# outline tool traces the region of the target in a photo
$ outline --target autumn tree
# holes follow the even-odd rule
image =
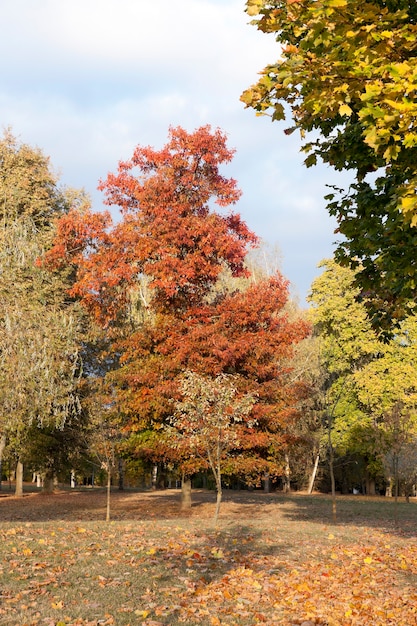
[[[249,393],[239,397],[232,375],[220,374],[214,378],[210,378],[191,372],[187,372],[182,379],[180,389],[183,399],[176,404],[176,410],[170,421],[173,429],[174,445],[177,440],[179,449],[188,448],[189,454],[200,457],[207,462],[213,473],[215,479],[217,494],[217,499],[214,520],[217,525],[222,497],[222,467],[227,457],[228,452],[239,446],[239,426],[245,418],[246,424],[249,429],[252,424],[247,419],[251,412],[255,399]]]
[[[318,343],[319,359],[320,385],[317,410],[321,411],[326,432],[325,441],[328,453],[332,491],[335,492],[335,482],[334,471],[335,459],[345,457],[350,453],[354,453],[365,459],[366,470],[370,478],[375,479],[373,462],[375,458],[375,437],[369,437],[369,432],[374,433],[372,415],[362,409],[357,397],[354,375],[370,362],[378,357],[383,346],[379,341],[376,333],[373,329],[364,306],[355,300],[358,290],[354,283],[354,272],[348,268],[341,267],[333,260],[321,263],[325,271],[313,282],[309,299],[312,305],[310,313]]]
[[[292,317],[286,307],[289,299],[288,282],[279,274],[247,285],[244,289],[228,294],[202,309],[189,320],[187,341],[179,342],[176,355],[187,368],[205,375],[231,374],[238,377],[236,383],[240,392],[254,394],[257,400],[250,417],[256,420],[256,427],[240,432],[240,445],[228,459],[230,474],[258,483],[261,475],[275,477],[284,475],[285,457],[284,451],[294,440],[290,425],[299,418],[298,403],[308,391],[302,378],[294,379],[292,375],[293,368],[292,361],[295,345],[309,334],[309,325],[300,317]]]
[[[262,471],[260,464],[277,467],[274,456],[282,438],[281,425],[295,413],[296,387],[285,383],[292,346],[308,333],[308,325],[300,320],[289,322],[284,309],[288,299],[288,283],[280,274],[244,288],[230,288],[220,280],[226,271],[235,279],[250,276],[245,261],[247,250],[258,242],[237,213],[222,210],[236,203],[240,195],[236,182],[221,175],[219,167],[232,159],[233,151],[227,148],[225,134],[203,127],[190,134],[180,128],[171,128],[167,145],[160,151],[139,146],[129,161],[120,163],[117,174],[110,174],[100,186],[107,196],[107,202],[120,208],[121,220],[113,224],[109,213],[94,214],[88,211],[72,211],[60,220],[54,247],[46,257],[50,267],[70,267],[76,278],[69,294],[78,298],[114,340],[113,348],[120,356],[120,367],[107,377],[117,393],[118,406],[125,417],[125,428],[136,442],[142,438],[135,435],[149,431],[158,432],[172,414],[176,402],[181,400],[179,380],[186,369],[213,378],[221,374],[237,374],[242,382],[238,393],[256,393],[259,400],[256,418],[261,426],[253,439],[248,432],[240,454],[236,454],[234,469],[243,475]],[[255,459],[252,452],[262,450]],[[216,202],[221,211],[213,210]]]
[[[223,208],[234,204],[241,195],[234,180],[222,177],[218,166],[231,160],[234,151],[227,148],[225,135],[218,130],[212,133],[210,127],[202,127],[190,135],[181,128],[170,129],[169,143],[159,152],[149,147],[138,147],[129,161],[120,163],[117,174],[111,174],[100,186],[107,196],[107,203],[121,208],[121,220],[113,224],[109,213],[94,213],[84,209],[71,211],[60,219],[54,247],[47,255],[47,264],[52,269],[66,268],[74,273],[75,281],[70,290],[70,295],[77,298],[118,344],[113,347],[121,356],[122,367],[114,378],[114,383],[119,389],[120,408],[129,415],[131,430],[136,431],[162,423],[171,412],[173,375],[178,373],[178,365],[165,358],[160,348],[172,328],[184,327],[188,311],[201,305],[224,268],[228,267],[234,276],[246,275],[244,260],[247,247],[255,244],[257,240],[237,214],[230,212],[224,215],[211,209],[213,202]],[[145,364],[136,370],[143,355]]]
[[[339,458],[351,454],[364,460],[367,479],[367,489],[372,491],[372,485],[376,477],[383,474],[383,460],[385,455],[396,450],[399,444],[394,435],[395,428],[392,427],[393,415],[402,423],[401,431],[405,433],[404,423],[410,427],[407,437],[401,439],[401,446],[414,436],[412,426],[416,408],[416,322],[414,316],[409,316],[403,321],[389,342],[381,342],[371,325],[365,306],[356,299],[357,291],[352,270],[338,266],[334,261],[328,261],[323,274],[313,282],[311,300],[313,306],[311,312],[316,334],[321,342],[321,358],[327,374],[326,395],[334,409],[332,413],[331,434],[332,445]]]
[[[78,305],[69,303],[66,292],[67,281],[64,273],[50,273],[36,263],[51,244],[54,230],[54,219],[68,210],[69,200],[64,191],[60,191],[47,159],[40,151],[18,143],[7,131],[0,145],[0,296],[0,393],[2,409],[0,424],[2,439],[7,439],[20,460],[24,452],[26,439],[32,425],[61,427],[67,419],[74,416],[78,410],[77,386],[81,371],[80,362],[80,311]],[[17,482],[16,489],[20,494],[21,486]]]
[[[273,120],[283,120],[291,114],[293,124],[284,132],[299,130],[304,141],[302,149],[307,153],[305,164],[310,167],[319,159],[339,171],[345,170],[353,174],[350,189],[335,189],[328,197],[328,211],[338,219],[338,230],[343,236],[336,252],[337,259],[357,269],[356,282],[367,295],[366,303],[377,324],[390,326],[393,317],[402,315],[415,296],[416,272],[414,258],[417,219],[416,124],[416,51],[417,13],[415,3],[409,0],[372,0],[364,4],[356,0],[247,0],[246,10],[259,30],[274,34],[279,45],[279,59],[264,69],[258,82],[242,94],[243,102],[262,114],[270,114]]]
[[[416,469],[412,450],[417,434],[417,320],[415,316],[407,316],[401,323],[390,341],[381,346],[379,357],[366,364],[361,370],[355,373],[354,378],[357,396],[360,403],[371,416],[379,431],[379,455],[383,460],[389,487],[387,491],[392,492],[391,486],[395,486],[395,495],[398,496],[399,478],[401,472],[406,483],[410,484],[410,476],[406,473],[413,475]],[[391,459],[391,463],[387,463],[387,459]]]

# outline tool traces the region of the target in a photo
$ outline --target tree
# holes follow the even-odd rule
[[[309,391],[302,378],[294,379],[292,375],[293,366],[292,361],[296,345],[310,333],[310,325],[300,316],[291,316],[288,310],[288,282],[278,273],[271,277],[256,281],[217,300],[194,314],[187,323],[187,335],[177,342],[176,358],[189,369],[213,377],[221,373],[238,376],[236,383],[240,392],[254,394],[257,399],[252,415],[257,426],[240,433],[240,446],[228,459],[228,473],[258,484],[261,475],[274,477],[284,474],[284,452],[295,440],[290,426],[301,417],[298,410],[299,402]]]
[[[249,393],[239,397],[237,389],[234,384],[234,377],[230,375],[220,374],[214,378],[208,378],[192,372],[187,372],[182,379],[181,388],[183,399],[176,404],[176,411],[171,420],[175,435],[179,440],[179,448],[188,448],[190,455],[195,455],[207,461],[214,475],[217,493],[217,499],[214,520],[217,525],[222,495],[222,466],[229,451],[239,446],[239,424],[244,421],[249,429],[253,424],[249,418],[255,399]]]
[[[348,455],[363,459],[367,476],[367,489],[372,489],[372,483],[377,476],[383,476],[383,465],[384,455],[393,453],[399,445],[394,435],[398,419],[402,423],[401,432],[408,430],[407,440],[401,439],[401,445],[414,437],[413,423],[416,406],[416,338],[416,321],[413,315],[402,321],[395,334],[388,342],[381,342],[368,319],[364,305],[356,299],[357,292],[353,271],[348,268],[342,268],[332,261],[326,263],[326,271],[313,283],[311,299],[313,306],[311,314],[321,345],[322,363],[327,372],[326,395],[334,408],[330,425],[331,444],[339,458]]]
[[[55,246],[48,255],[49,267],[71,264],[76,268],[76,280],[70,294],[79,298],[103,324],[112,322],[125,310],[129,291],[138,287],[140,278],[144,276],[148,278],[152,302],[142,303],[158,313],[179,312],[200,305],[226,265],[235,276],[245,275],[244,258],[248,246],[255,245],[258,240],[236,213],[222,215],[210,209],[212,202],[223,208],[235,204],[241,195],[234,180],[223,177],[219,171],[219,166],[230,161],[234,151],[227,148],[225,135],[219,130],[212,132],[208,125],[189,134],[180,127],[170,129],[168,144],[161,150],[138,146],[129,162],[120,162],[117,174],[110,174],[99,186],[107,195],[107,204],[119,206],[122,220],[113,226],[109,213],[91,213],[87,211],[72,211],[60,220]]]
[[[69,302],[66,294],[67,278],[66,273],[50,273],[36,263],[51,243],[54,229],[54,219],[68,210],[69,196],[58,189],[56,179],[50,171],[48,161],[39,151],[18,143],[7,131],[0,144],[0,277],[0,394],[2,409],[0,421],[0,432],[3,438],[7,437],[19,460],[25,448],[26,438],[32,425],[60,427],[77,413],[79,406],[77,388],[81,372],[80,350],[81,310],[77,304]],[[21,485],[16,484],[17,491],[21,492]]]
[[[383,346],[378,340],[378,336],[372,327],[364,306],[356,300],[358,290],[354,283],[354,272],[348,268],[342,268],[334,260],[322,262],[325,270],[313,283],[309,299],[313,306],[310,311],[310,316],[319,345],[319,367],[321,372],[318,398],[318,406],[322,412],[326,435],[333,500],[333,513],[335,517],[335,464],[336,456],[342,458],[352,452],[366,459],[367,471],[372,472],[376,451],[375,442],[364,436],[372,427],[372,417],[359,405],[354,380],[355,372],[360,371],[365,365],[378,357]]]
[[[288,298],[288,283],[279,273],[266,280],[243,284],[249,272],[245,264],[246,253],[258,240],[237,214],[215,212],[213,202],[223,208],[235,203],[240,195],[235,181],[221,176],[219,166],[231,160],[233,152],[226,147],[226,137],[218,130],[212,133],[210,127],[203,127],[190,134],[180,128],[170,129],[169,141],[161,151],[138,146],[131,160],[120,163],[117,175],[110,174],[100,187],[107,193],[107,202],[121,207],[121,221],[113,225],[109,214],[94,214],[88,211],[74,211],[60,219],[54,246],[46,258],[51,267],[70,267],[76,277],[71,291],[102,325],[113,339],[112,349],[120,355],[120,368],[106,376],[117,394],[117,402],[125,418],[125,428],[136,442],[143,440],[147,448],[151,438],[136,436],[151,431],[161,431],[181,397],[179,382],[184,371],[191,370],[214,379],[220,374],[239,374],[239,393],[256,393],[259,398],[256,418],[260,425],[256,436],[248,432],[239,454],[235,455],[233,470],[243,475],[279,468],[275,457],[284,437],[282,425],[294,417],[299,385],[288,385],[289,360],[294,344],[309,332],[309,326],[301,320],[289,321],[285,309]],[[221,281],[228,272],[232,282]],[[242,279],[242,285],[233,284],[233,279]]]
[[[401,323],[392,339],[381,347],[380,357],[368,363],[354,375],[357,398],[366,412],[370,415],[379,432],[377,440],[379,447],[379,457],[383,459],[387,480],[395,486],[395,495],[398,496],[398,481],[401,473],[407,484],[415,472],[412,449],[415,444],[416,434],[417,400],[417,320],[415,316],[408,316]],[[387,459],[391,459],[391,463],[386,463]],[[389,484],[388,492],[392,491]]]
[[[253,22],[262,32],[274,34],[281,47],[279,60],[262,71],[258,83],[244,92],[242,100],[261,114],[270,112],[273,120],[284,120],[290,111],[294,125],[284,132],[288,134],[298,129],[305,140],[302,150],[309,154],[304,162],[309,167],[320,159],[336,169],[350,171],[354,178],[349,190],[336,190],[327,197],[329,212],[338,218],[338,231],[344,236],[335,254],[340,261],[357,269],[356,280],[377,323],[389,326],[394,316],[401,316],[414,297],[417,274],[414,261],[414,250],[416,242],[417,208],[416,131],[417,105],[415,95],[417,80],[415,47],[417,12],[415,3],[409,0],[372,0],[364,5],[356,0],[248,0],[246,12],[256,18]]]

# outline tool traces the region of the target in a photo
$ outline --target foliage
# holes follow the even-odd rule
[[[35,226],[41,238],[49,235],[53,220],[57,215],[62,214],[68,209],[68,201],[66,195],[57,185],[57,179],[51,170],[48,158],[39,150],[28,145],[19,143],[10,130],[6,130],[0,144],[0,222],[4,225],[10,222],[18,222],[20,218],[28,218]]]
[[[109,174],[107,179],[99,187],[106,192],[108,204],[120,207],[122,220],[113,226],[108,213],[91,213],[87,211],[73,211],[59,221],[55,245],[47,257],[50,267],[71,263],[76,267],[77,279],[71,291],[105,324],[114,319],[125,307],[128,289],[138,287],[138,279],[145,275],[148,279],[152,301],[143,303],[158,312],[178,312],[200,304],[226,265],[235,276],[245,275],[244,260],[246,247],[255,244],[257,240],[237,214],[230,213],[224,216],[210,209],[213,202],[223,208],[235,203],[241,195],[234,180],[223,177],[219,172],[219,166],[232,160],[233,152],[226,147],[226,136],[219,130],[212,132],[208,125],[189,134],[180,127],[170,129],[169,141],[162,150],[156,151],[149,147],[137,147],[131,160],[120,163],[117,174]]]
[[[310,298],[313,305],[311,317],[321,344],[321,357],[325,370],[328,374],[325,391],[329,403],[333,405],[332,441],[339,455],[354,454],[364,458],[370,472],[375,476],[383,470],[382,463],[384,455],[388,450],[392,452],[397,445],[392,434],[388,437],[389,425],[393,411],[398,411],[408,423],[408,437],[412,436],[413,428],[409,418],[415,415],[416,403],[416,318],[410,315],[401,323],[395,336],[388,342],[380,341],[367,316],[365,306],[356,299],[357,291],[354,272],[348,268],[343,268],[333,261],[323,263],[325,269],[321,276],[314,281]]]
[[[0,239],[0,366],[0,395],[2,407],[0,431],[6,434],[17,455],[22,454],[26,436],[32,425],[60,428],[79,411],[78,385],[82,371],[80,353],[82,318],[78,305],[69,302],[66,294],[67,276],[56,272],[52,274],[35,263],[50,244],[53,231],[53,220],[68,207],[66,195],[58,189],[55,179],[49,169],[48,160],[38,151],[17,143],[8,132],[0,144],[1,210]]]
[[[417,216],[415,153],[417,144],[416,123],[417,112],[416,95],[417,76],[416,61],[416,4],[405,0],[372,0],[364,4],[354,0],[248,0],[246,10],[260,31],[274,34],[281,47],[280,59],[264,69],[257,84],[244,92],[242,100],[261,114],[271,112],[272,120],[284,120],[290,109],[294,124],[286,133],[299,129],[303,138],[310,132],[302,148],[308,155],[304,163],[311,167],[319,158],[336,169],[352,171],[354,182],[349,191],[337,190],[328,197],[330,213],[338,218],[338,231],[344,236],[336,254],[339,259],[359,269],[356,279],[367,296],[367,303],[379,324],[390,324],[393,316],[403,315],[405,306],[414,298],[417,275],[414,262]]]
[[[193,372],[187,372],[182,379],[180,389],[183,399],[176,404],[176,411],[171,419],[171,424],[174,430],[174,437],[178,443],[178,447],[189,451],[189,456],[198,456],[207,460],[215,478],[218,502],[215,515],[215,523],[217,521],[222,493],[222,464],[230,451],[239,446],[239,425],[243,422],[246,428],[253,427],[253,421],[249,418],[256,400],[250,393],[239,397],[235,383],[235,377],[221,373],[213,379],[207,378]]]
[[[112,349],[120,358],[120,367],[107,375],[107,380],[117,394],[117,404],[125,417],[124,427],[139,444],[141,431],[154,430],[161,435],[151,440],[148,436],[144,444],[153,458],[167,450],[162,430],[181,395],[178,379],[188,369],[213,378],[223,373],[240,375],[240,393],[254,393],[260,398],[256,415],[260,428],[256,434],[248,433],[241,450],[239,473],[267,471],[270,462],[277,472],[274,459],[283,439],[283,424],[296,416],[296,404],[303,386],[289,384],[288,377],[293,346],[309,332],[309,325],[300,319],[289,320],[285,307],[288,301],[288,282],[279,274],[251,282],[245,261],[247,250],[258,242],[238,215],[230,212],[226,216],[212,208],[216,202],[222,209],[235,203],[240,195],[235,181],[221,176],[219,166],[232,160],[233,151],[227,148],[224,134],[207,126],[189,134],[181,128],[171,128],[167,145],[160,151],[138,146],[129,161],[120,163],[117,174],[110,174],[100,187],[107,193],[107,202],[121,208],[121,220],[113,225],[109,214],[95,214],[85,210],[71,212],[59,220],[54,246],[46,256],[46,262],[51,268],[69,267],[76,277],[69,293],[78,298],[108,333],[113,342]],[[186,460],[176,455],[175,461],[184,464]],[[255,450],[258,459],[250,458]]]

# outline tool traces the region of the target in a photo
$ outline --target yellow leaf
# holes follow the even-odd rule
[[[400,149],[397,145],[393,144],[388,146],[383,155],[384,159],[388,161],[391,160],[396,160],[397,156],[400,151]]]
[[[328,536],[328,539],[334,539],[334,536],[331,532]]]
[[[63,601],[59,601],[57,602],[51,602],[51,607],[54,609],[62,609],[64,605]]]
[[[339,559],[338,558],[337,554],[333,553],[331,555],[331,559],[335,560]]]
[[[348,104],[344,103],[339,107],[339,114],[343,116],[344,115],[350,116],[352,114],[352,110],[350,106]]]
[[[364,559],[364,563],[367,564],[368,564],[372,563],[373,559],[371,557],[367,557]]]
[[[415,207],[417,203],[417,200],[415,196],[406,196],[401,199],[402,210],[406,212],[412,211]]]

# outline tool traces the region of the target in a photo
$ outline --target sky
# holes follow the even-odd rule
[[[85,190],[92,196],[93,210],[103,210],[103,194],[97,191],[98,182],[116,169],[119,161],[129,159],[136,145],[150,145],[159,150],[167,142],[169,126],[181,126],[190,132],[207,123],[228,135],[228,146],[236,149],[234,161],[222,170],[223,175],[235,177],[244,195],[234,208],[271,251],[279,250],[281,272],[290,280],[292,293],[303,307],[320,259],[332,256],[335,224],[325,209],[326,184],[338,184],[335,173],[323,165],[308,169],[304,166],[298,135],[284,135],[284,129],[292,124],[272,122],[269,117],[258,117],[252,109],[246,109],[239,98],[242,92],[257,81],[258,72],[279,57],[279,48],[273,36],[259,32],[244,11],[245,0],[60,0],[2,0],[2,35],[0,42],[0,127],[9,128],[23,142],[38,147],[48,156],[62,183]]]

